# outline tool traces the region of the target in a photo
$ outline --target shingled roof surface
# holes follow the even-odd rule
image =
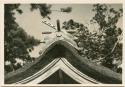
[[[42,53],[40,57],[36,59],[33,63],[30,63],[24,66],[24,67],[17,70],[9,73],[5,75],[5,84],[9,84],[17,82],[26,78],[34,74],[43,68],[47,65],[53,60],[56,58],[60,57],[64,57],[75,67],[80,71],[85,74],[102,83],[111,84],[121,84],[122,82],[122,75],[115,72],[103,66],[98,65],[86,59],[79,55],[77,48],[78,48],[77,46],[67,39],[65,38],[61,38],[53,40],[52,41],[52,42],[46,45],[42,51]]]

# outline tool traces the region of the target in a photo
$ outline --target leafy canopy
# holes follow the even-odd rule
[[[15,14],[14,11],[16,11],[21,14],[23,14],[23,11],[19,8],[20,4],[5,4],[5,18],[4,16],[5,21],[4,22],[5,26],[4,30],[5,34],[4,34],[5,39],[4,43],[5,51],[5,62],[9,62],[10,63],[9,65],[5,65],[5,68],[7,72],[9,72],[18,68],[21,67],[21,64],[17,63],[16,59],[20,59],[26,62],[27,61],[32,61],[33,58],[29,55],[29,51],[30,52],[34,49],[33,47],[37,45],[39,45],[40,41],[36,39],[32,36],[28,35],[18,24],[19,23],[16,23],[14,15]],[[44,17],[48,17],[48,15],[52,12],[48,10],[51,9],[49,8],[51,7],[45,4],[42,4],[38,5],[40,4],[32,5],[31,3],[31,10],[36,9],[36,7],[40,9],[41,16]]]
[[[113,8],[109,7],[108,5],[102,4],[94,4],[93,7],[92,11],[95,13],[94,17],[90,20],[91,24],[96,24],[100,27],[98,28],[99,32],[91,33],[87,27],[82,24],[71,19],[69,21],[65,21],[62,28],[66,29],[67,30],[78,30],[72,34],[78,38],[76,41],[77,45],[83,48],[84,49],[80,51],[80,53],[83,57],[91,60],[92,61],[105,66],[117,72],[121,73],[121,68],[118,67],[120,66],[122,59],[122,43],[120,43],[122,35],[122,29],[118,27],[117,28],[117,24],[119,20],[122,16],[122,9],[119,9],[118,11]]]

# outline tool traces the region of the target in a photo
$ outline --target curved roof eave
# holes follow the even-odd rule
[[[80,62],[79,61],[79,66],[84,68],[85,70],[89,70],[86,72],[93,74],[91,75],[95,75],[94,78],[97,74],[97,79],[100,80],[105,79],[104,83],[107,83],[118,84],[122,83],[122,79],[120,78],[122,78],[121,74],[116,73],[109,69],[105,67],[101,66],[99,66],[90,62],[90,61],[81,57],[78,53],[76,49],[76,47],[75,47],[67,41],[65,40],[57,40],[55,41],[46,47],[45,48],[43,51],[42,55],[32,63],[28,65],[27,65],[20,69],[16,71],[8,73],[9,74],[5,75],[5,85],[6,83],[11,83],[11,81],[9,82],[9,80],[10,80],[14,80],[10,78],[15,77],[13,78],[18,79],[19,76],[24,75],[21,73],[25,73],[26,71],[27,70],[39,62],[46,54],[48,52],[56,45],[62,45],[66,48],[70,50],[73,54]],[[109,82],[105,80],[110,80]]]

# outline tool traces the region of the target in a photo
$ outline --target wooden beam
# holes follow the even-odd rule
[[[42,34],[51,34],[53,32],[42,32]]]

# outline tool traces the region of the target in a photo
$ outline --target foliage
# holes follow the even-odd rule
[[[98,64],[104,65],[105,66],[117,72],[121,73],[121,69],[118,68],[121,63],[122,59],[122,43],[120,43],[120,39],[122,36],[122,29],[117,27],[117,23],[120,17],[122,17],[122,9],[119,9],[119,11],[117,11],[113,8],[109,8],[107,5],[103,4],[97,4],[93,5],[93,12],[95,12],[95,14],[91,21],[89,21],[93,24],[98,24],[99,28],[99,32],[91,33],[87,27],[80,23],[76,22],[72,19],[63,23],[63,28],[67,29],[65,30],[71,29],[75,29],[78,31],[72,35],[74,35],[75,36],[79,38],[76,41],[78,45],[78,46],[83,47],[83,49],[80,53],[83,57],[89,59]]]
[[[118,20],[119,22],[120,16],[121,18],[123,14],[121,13],[123,13],[122,9],[119,9],[118,11],[113,8],[106,6],[108,5],[103,4],[99,5],[101,4],[96,4],[92,6],[94,7],[93,10],[95,13],[95,15],[92,20],[93,21],[99,25],[99,29],[102,33],[102,35],[105,39],[104,42],[103,46],[104,44],[104,49],[102,49],[102,54],[105,55],[106,55],[103,60],[102,64],[105,66],[109,67],[110,68],[115,68],[113,67],[118,66],[117,63],[113,64],[113,63],[116,59],[118,61],[120,60],[121,62],[122,58],[122,43],[120,43],[120,39],[122,36],[122,29],[118,27],[117,26]]]
[[[79,47],[81,47],[84,49],[79,53],[86,58],[92,60],[96,60],[94,59],[101,58],[99,57],[101,56],[96,54],[100,54],[101,44],[103,43],[103,39],[101,42],[100,40],[103,38],[99,38],[102,37],[96,33],[93,33],[89,32],[89,29],[87,27],[80,23],[73,21],[73,19],[69,20],[68,22],[64,22],[63,24],[63,28],[64,28],[68,30],[69,29],[77,29],[77,33],[76,31],[73,35],[79,38],[76,40],[76,41]]]
[[[65,12],[69,13],[73,10],[72,9],[71,7],[66,7],[68,8],[63,8],[59,9],[62,11],[60,12]]]
[[[5,62],[9,62],[10,63],[9,65],[5,65],[6,72],[8,72],[19,68],[20,66],[21,68],[21,64],[17,63],[16,59],[20,59],[26,62],[26,61],[30,61],[34,58],[30,57],[29,52],[30,52],[35,48],[32,48],[40,43],[40,41],[34,38],[35,37],[29,35],[16,23],[14,15],[15,14],[14,11],[16,11],[21,14],[24,12],[18,7],[21,5],[17,4],[6,4],[5,7],[5,16],[4,20],[5,18],[4,25],[5,23],[4,33],[5,31],[4,35],[5,39],[4,43],[5,51]],[[36,9],[37,6],[39,6],[41,14],[41,16],[45,17],[52,12],[50,12],[47,10],[51,7],[47,7],[47,5],[43,4],[39,5],[35,4],[37,5],[31,5],[31,10]]]
[[[37,45],[39,45],[40,41],[36,39],[32,36],[28,35],[18,24],[18,22],[17,24],[15,20],[16,18],[14,16],[15,12],[13,11],[17,11],[20,14],[24,13],[23,12],[23,10],[19,8],[20,4],[6,4],[5,7],[5,19],[4,17],[5,21],[4,23],[5,25],[5,30],[4,28],[5,34],[4,34],[5,39],[4,43],[5,51],[5,62],[6,64],[7,61],[8,65],[5,64],[5,71],[7,73],[11,71],[15,70],[23,66],[15,60],[18,59],[24,60],[22,61],[24,62],[32,61],[36,58],[30,56],[29,53],[30,52],[34,49],[33,47]],[[50,19],[49,15],[50,15],[52,11],[51,9],[51,5],[45,4],[30,4],[31,7],[30,10],[33,11],[37,9],[40,11],[40,15],[44,18],[46,18]],[[71,12],[71,8],[69,7],[65,8],[60,8],[61,12]]]
[[[49,14],[51,14],[51,8],[50,10],[51,6],[52,5],[44,4],[31,4],[31,9],[30,10],[32,11],[38,9],[39,9],[40,13],[43,18],[48,17],[46,18],[50,19]]]
[[[48,4],[31,4],[31,9],[29,10],[33,11],[37,9],[39,9],[41,15],[43,18],[47,17],[45,18],[52,19],[48,16],[53,12],[51,11],[64,12],[69,13],[73,10],[72,9],[71,7],[61,8],[59,9],[61,10],[54,10],[56,9],[53,10],[51,9],[52,5]]]

